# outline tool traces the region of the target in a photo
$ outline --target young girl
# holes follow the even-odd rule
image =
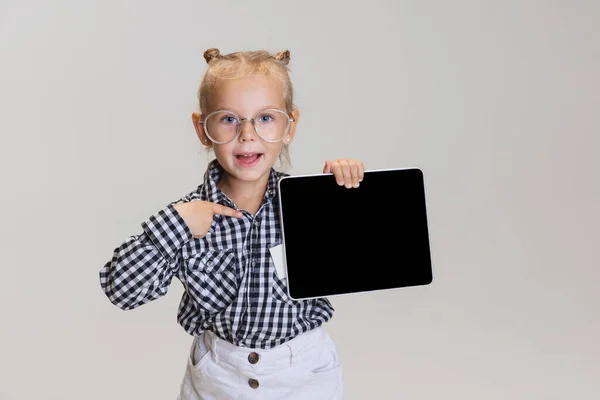
[[[179,400],[220,399],[341,399],[343,391],[342,371],[336,347],[322,325],[332,317],[334,309],[326,298],[301,301],[291,300],[287,294],[286,281],[277,273],[269,249],[282,243],[276,190],[278,179],[285,175],[273,168],[277,160],[285,157],[298,125],[299,111],[293,105],[293,90],[288,71],[289,50],[273,56],[264,51],[239,52],[223,55],[216,49],[209,49],[204,54],[208,67],[198,92],[200,112],[192,114],[193,125],[202,144],[215,152],[215,159],[210,162],[202,183],[195,190],[160,210],[142,223],[142,232],[125,240],[114,252],[99,274],[101,287],[111,302],[121,309],[130,310],[165,295],[174,276],[181,281],[184,289],[177,316],[178,323],[194,338],[180,390]],[[340,159],[326,162],[322,172],[333,174],[337,183],[350,189],[358,186],[364,175],[364,166],[360,161]]]

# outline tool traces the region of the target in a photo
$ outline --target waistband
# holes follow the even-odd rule
[[[238,346],[220,338],[212,331],[206,331],[196,339],[203,341],[207,348],[212,354],[213,361],[217,363],[222,362],[233,365],[237,368],[245,369],[253,371],[254,373],[267,372],[292,366],[301,361],[304,355],[313,350],[319,351],[319,349],[326,345],[329,335],[322,326],[301,334],[294,338],[278,346],[268,349],[256,349]]]

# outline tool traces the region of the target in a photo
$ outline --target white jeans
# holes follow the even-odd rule
[[[187,362],[187,366],[178,400],[278,399],[293,400],[343,400],[343,385],[342,370],[336,346],[326,331],[320,327],[312,331],[303,334],[275,348],[266,350],[238,347],[217,337],[213,332],[208,331],[195,338]]]

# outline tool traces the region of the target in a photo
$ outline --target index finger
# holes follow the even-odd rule
[[[242,212],[229,207],[214,203],[212,203],[213,205],[213,212],[216,214],[240,218],[242,217]]]

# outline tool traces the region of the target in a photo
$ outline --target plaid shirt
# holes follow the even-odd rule
[[[287,174],[271,170],[264,199],[255,216],[243,210],[243,218],[238,218],[216,215],[206,236],[200,239],[194,237],[182,218],[174,208],[175,204],[197,200],[209,201],[237,209],[236,205],[216,186],[224,170],[214,159],[205,174],[204,181],[197,189],[162,209],[142,223],[142,233],[130,237],[114,250],[111,260],[106,263],[99,273],[101,287],[110,301],[119,308],[129,310],[165,295],[174,275],[182,282],[184,289],[177,315],[178,323],[191,335],[196,336],[209,328],[223,339],[240,346],[267,349],[288,341],[297,335],[321,325],[332,317],[334,309],[326,298],[297,301],[291,300],[287,294],[286,281],[277,275],[269,249],[282,243],[281,237],[277,188],[278,179]]]

